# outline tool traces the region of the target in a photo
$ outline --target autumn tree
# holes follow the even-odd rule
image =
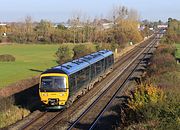
[[[44,42],[51,42],[52,41],[51,34],[52,34],[54,30],[53,26],[51,22],[46,20],[41,20],[39,24],[37,25],[35,29],[38,34],[38,40]]]
[[[36,36],[36,35],[33,29],[33,25],[32,18],[29,16],[28,15],[25,19],[25,22],[23,28],[24,26],[24,31],[26,39],[26,42],[35,42]]]
[[[132,9],[129,10],[127,7],[123,6],[114,6],[111,12],[112,12],[111,14],[114,24],[114,28],[111,30],[110,30],[114,37],[110,38],[113,39],[110,41],[112,41],[120,45],[121,46],[125,46],[128,42],[132,41],[130,42],[136,43],[142,40],[142,36],[138,29],[138,23],[139,25],[138,19],[139,21],[139,16],[136,10]]]

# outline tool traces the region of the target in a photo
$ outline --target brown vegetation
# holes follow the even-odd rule
[[[14,105],[15,102],[13,98],[11,97],[7,97],[9,98],[4,98],[0,99],[0,109],[1,107],[0,112],[0,128],[2,128],[6,126],[16,122],[17,120],[21,120],[22,119],[30,113],[30,111],[24,108],[16,106],[17,105]]]
[[[148,73],[151,75],[159,75],[167,72],[171,72],[176,70],[176,62],[175,57],[171,54],[174,54],[175,50],[171,45],[163,44],[159,46],[158,47],[151,60],[151,61],[150,65],[148,69]]]

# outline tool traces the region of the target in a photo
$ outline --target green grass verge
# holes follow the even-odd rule
[[[23,79],[40,74],[42,72],[38,72],[38,70],[41,71],[43,71],[48,68],[53,66],[57,65],[56,61],[55,53],[57,50],[59,46],[60,45],[38,45],[34,44],[29,45],[25,44],[14,44],[12,45],[1,45],[0,48],[0,55],[3,54],[9,54],[13,55],[16,59],[16,61],[14,62],[0,62],[0,71],[1,69],[0,76],[0,88],[7,86],[9,84],[17,81]]]
[[[177,43],[176,46],[177,50],[175,56],[177,57],[175,58],[180,58],[180,43]]]

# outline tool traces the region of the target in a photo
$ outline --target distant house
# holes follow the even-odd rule
[[[8,24],[0,23],[0,26],[6,26]]]
[[[115,24],[111,21],[106,19],[94,19],[93,24],[93,25],[97,25],[99,29],[108,29],[113,27],[114,25]]]
[[[161,29],[165,29],[168,28],[168,25],[157,25],[157,28]]]
[[[113,27],[114,25],[114,23],[112,22],[108,23],[103,23],[102,25],[104,29],[108,29]]]
[[[71,28],[71,25],[68,23],[61,23],[64,27],[69,28]]]
[[[149,28],[149,30],[153,31],[155,29],[153,28]]]

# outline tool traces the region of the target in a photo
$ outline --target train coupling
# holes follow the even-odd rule
[[[52,106],[57,105],[59,105],[59,99],[48,99],[48,105]]]

